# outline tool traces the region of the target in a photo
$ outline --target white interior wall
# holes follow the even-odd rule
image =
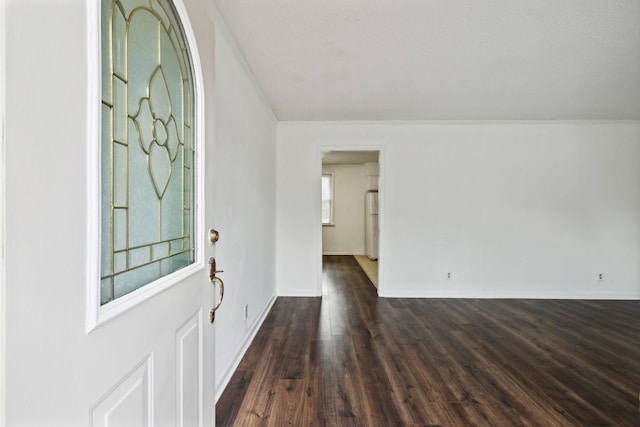
[[[213,13],[216,27],[215,58],[216,151],[209,157],[207,166],[214,174],[215,224],[205,224],[220,231],[220,240],[215,244],[218,268],[225,271],[220,274],[226,284],[224,302],[216,314],[216,399],[220,395],[275,299],[275,164],[276,120],[267,102],[219,15],[214,8]],[[248,319],[244,320],[244,307],[248,303]]]
[[[341,146],[381,145],[385,149],[384,227],[381,238],[386,263],[380,279],[385,282],[383,297],[640,298],[640,121],[622,122],[531,122],[279,123],[277,157],[277,283],[279,295],[314,295],[318,294],[320,243],[315,231],[320,216],[318,184],[320,147],[330,144]],[[604,273],[604,281],[597,280],[597,273]],[[446,280],[447,271],[452,273],[452,280]]]
[[[365,165],[323,165],[322,173],[332,173],[334,182],[334,226],[322,226],[322,246],[323,254],[332,255],[361,255],[365,254],[364,229],[364,201],[366,189],[365,174]]]

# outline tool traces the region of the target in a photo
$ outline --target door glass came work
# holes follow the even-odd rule
[[[195,257],[194,242],[194,93],[191,61],[182,24],[171,2],[166,0],[102,0],[101,20],[102,42],[102,104],[101,177],[102,183],[101,218],[101,304],[105,304],[194,262]]]

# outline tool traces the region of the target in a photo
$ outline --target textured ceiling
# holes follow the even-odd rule
[[[357,120],[602,119],[640,119],[640,0],[215,0],[219,11],[280,120]]]

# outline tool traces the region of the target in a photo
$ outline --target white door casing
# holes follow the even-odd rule
[[[5,427],[5,328],[5,259],[4,250],[5,246],[4,233],[5,191],[5,164],[4,157],[5,147],[4,131],[5,117],[5,60],[5,38],[4,29],[0,33],[0,427]],[[5,5],[4,0],[0,0],[0,28],[5,29]]]
[[[197,234],[200,254],[196,270],[159,293],[139,302],[87,331],[87,313],[93,300],[87,297],[99,282],[92,278],[96,260],[95,231],[99,220],[95,214],[97,163],[90,147],[99,143],[96,110],[86,105],[100,106],[95,77],[99,76],[96,49],[98,0],[68,0],[60,3],[47,0],[6,0],[6,234],[6,425],[82,426],[87,425],[212,425],[214,421],[214,327],[208,323],[208,310],[213,303],[213,287],[208,280],[204,261],[216,251],[207,244],[203,226]],[[213,176],[204,174],[204,154],[213,152],[213,23],[204,1],[186,0],[183,7],[191,24],[200,59],[196,79],[200,79],[196,94],[207,113],[199,118],[205,134],[198,147],[201,165],[198,180],[202,194],[210,194]],[[211,197],[201,200],[197,210],[203,224],[211,225]]]
[[[339,152],[372,151],[378,152],[379,175],[378,180],[378,189],[379,191],[378,200],[378,278],[377,293],[380,298],[386,296],[384,289],[384,240],[384,211],[385,189],[384,181],[385,177],[385,147],[378,145],[356,145],[350,146],[318,145],[316,151],[316,164],[319,170],[320,177],[322,173],[322,157],[323,152]],[[318,264],[317,270],[316,289],[317,295],[322,295],[322,239],[321,210],[319,205],[316,211],[315,223],[319,225],[316,229],[315,242],[316,240],[316,257]],[[320,203],[320,185],[318,185],[318,203]]]

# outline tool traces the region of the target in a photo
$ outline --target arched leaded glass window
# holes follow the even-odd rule
[[[102,77],[101,206],[101,306],[194,262],[194,184],[195,180],[194,151],[194,86],[191,61],[186,37],[179,16],[170,0],[101,0]]]

